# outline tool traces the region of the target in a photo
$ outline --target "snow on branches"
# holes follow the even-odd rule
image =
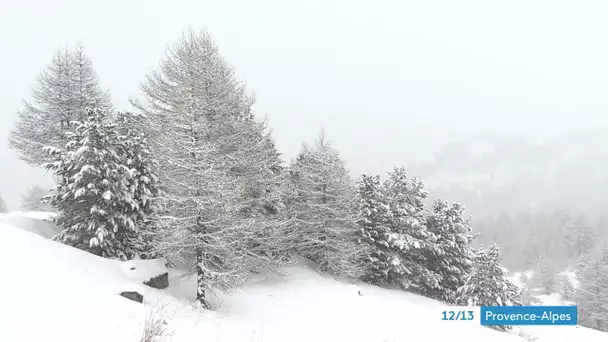
[[[49,161],[49,156],[44,147],[63,148],[68,133],[74,130],[73,122],[82,121],[86,106],[93,102],[103,111],[111,113],[113,109],[109,93],[101,89],[98,79],[91,62],[84,52],[82,45],[78,45],[75,51],[70,51],[66,48],[57,52],[48,67],[42,71],[37,80],[38,86],[33,90],[32,101],[24,101],[24,106],[22,110],[18,111],[16,123],[9,135],[9,144],[17,153],[20,159],[33,166],[40,166]]]
[[[58,216],[53,221],[64,230],[55,238],[64,243],[104,257],[124,259],[130,259],[140,254],[142,245],[134,242],[139,236],[139,229],[141,202],[135,192],[138,184],[135,179],[137,172],[123,163],[121,143],[116,134],[116,125],[107,121],[106,113],[97,106],[86,108],[82,122],[73,121],[74,131],[67,134],[67,142],[63,149],[47,148],[53,161],[44,166],[54,173],[57,179],[57,183],[48,199],[58,212]]]
[[[197,301],[207,308],[206,291],[212,288],[228,290],[244,282],[249,270],[269,266],[285,257],[282,229],[284,229],[282,187],[285,182],[281,170],[279,157],[264,122],[257,121],[250,110],[255,98],[246,92],[243,84],[236,80],[233,69],[227,66],[218,49],[207,33],[190,30],[168,50],[167,57],[161,61],[160,68],[149,75],[142,87],[144,103],[134,102],[148,120],[146,125],[151,135],[153,149],[160,162],[159,174],[165,190],[161,198],[165,207],[164,214],[160,216],[156,250],[194,265],[198,276]]]
[[[330,143],[322,133],[313,146],[304,146],[290,168],[291,178],[295,188],[296,194],[290,209],[295,220],[294,227],[297,233],[296,251],[300,255],[310,259],[318,264],[320,269],[338,277],[350,279],[362,277],[363,271],[363,249],[357,245],[357,211],[356,190],[343,161],[336,150],[332,148]]]

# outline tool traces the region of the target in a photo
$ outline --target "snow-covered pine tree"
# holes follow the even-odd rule
[[[450,204],[443,200],[438,200],[433,203],[433,208],[426,221],[428,229],[436,238],[433,249],[429,250],[426,263],[429,268],[440,276],[439,288],[433,290],[429,295],[434,298],[454,304],[458,299],[457,290],[465,284],[465,277],[470,273],[473,266],[473,253],[470,245],[474,238],[471,227],[470,218],[465,216],[464,207],[458,202]]]
[[[404,289],[410,289],[423,294],[438,289],[440,276],[428,268],[425,256],[434,252],[436,237],[426,227],[426,212],[423,201],[428,195],[422,183],[415,178],[409,179],[404,168],[398,167],[388,174],[388,178],[383,184],[390,210],[391,218],[391,232],[388,243],[390,247],[398,251],[400,256],[399,264],[394,266],[397,271],[389,281]]]
[[[17,119],[14,126],[9,135],[9,144],[17,153],[20,159],[33,166],[40,166],[49,161],[49,155],[43,149],[48,146],[59,149],[63,148],[68,132],[73,130],[72,122],[79,119],[89,101],[93,101],[101,108],[108,110],[112,108],[109,93],[101,90],[97,77],[80,44],[75,53],[66,48],[61,49],[55,54],[50,65],[46,67],[38,77],[37,86],[33,89],[31,101],[24,101],[23,108],[17,114]]]
[[[579,256],[576,261],[575,268],[575,274],[578,280],[579,279],[580,279],[585,269],[591,261],[590,258],[590,253],[586,253]]]
[[[282,240],[285,235],[277,231],[285,227],[276,215],[281,207],[281,192],[273,187],[281,185],[280,159],[264,123],[257,121],[251,111],[255,99],[246,92],[244,85],[236,79],[233,69],[227,66],[218,49],[207,33],[190,30],[169,51],[157,70],[148,76],[142,87],[145,102],[132,102],[147,118],[146,128],[159,162],[159,175],[165,191],[161,199],[165,208],[161,216],[158,248],[160,252],[192,264],[197,273],[197,302],[208,309],[207,292],[211,289],[229,290],[242,283],[250,270],[269,266],[282,257]]]
[[[578,287],[575,301],[576,301],[579,311],[579,324],[588,327],[604,331],[608,331],[608,308],[605,303],[608,303],[608,249],[605,247],[603,251],[589,262],[581,275],[579,289]]]
[[[96,107],[86,108],[83,122],[74,122],[75,131],[67,133],[68,141],[63,149],[56,149],[51,147],[47,149],[55,161],[44,165],[47,169],[55,173],[59,181],[49,197],[50,203],[58,210],[58,215],[53,221],[64,230],[55,238],[64,243],[90,252],[97,255],[110,258],[128,259],[137,254],[137,250],[131,244],[129,239],[137,229],[132,209],[137,207],[129,189],[132,183],[130,170],[121,164],[121,160],[115,149],[118,144],[116,137],[114,124],[106,123],[106,113]]]
[[[26,191],[26,193],[22,195],[21,200],[21,210],[26,211],[48,211],[52,208],[47,204],[43,203],[43,198],[46,196],[47,192],[38,185],[34,185]]]
[[[527,284],[529,279],[525,272],[521,272],[520,274],[519,281],[523,284]]]
[[[465,280],[467,283],[458,289],[459,298],[457,302],[461,305],[472,306],[517,306],[521,305],[520,300],[521,296],[519,288],[508,280],[509,272],[499,265],[500,261],[499,248],[494,244],[487,251],[481,248],[475,252],[475,256],[473,269],[467,276]],[[493,328],[504,331],[510,329],[510,326],[493,326]]]
[[[6,203],[1,195],[0,196],[0,213],[6,213],[8,212],[8,208],[6,204]]]
[[[529,306],[531,302],[531,297],[530,290],[527,284],[523,284],[521,289],[520,302],[524,305]]]
[[[313,146],[308,146],[304,144],[299,154],[290,167],[291,178],[298,195],[290,209],[295,219],[294,226],[298,234],[296,244],[296,253],[317,263],[321,271],[327,272],[339,278],[352,279],[357,279],[363,276],[365,251],[357,242],[357,203],[355,186],[350,177],[344,161],[340,158],[339,153],[321,133]]]
[[[573,299],[575,292],[574,286],[573,286],[571,281],[570,280],[567,276],[563,275],[564,276],[560,276],[559,282],[560,286],[560,290],[559,292],[562,300],[565,301],[569,301]]]
[[[585,216],[580,215],[573,222],[569,222],[565,229],[563,239],[568,255],[573,260],[583,254],[589,252],[593,249],[595,242],[595,235],[592,227]]]
[[[359,226],[362,243],[368,245],[368,266],[363,276],[362,280],[376,285],[389,283],[389,280],[397,270],[393,270],[395,266],[401,264],[399,255],[389,244],[389,236],[391,236],[391,224],[390,209],[379,176],[375,175],[363,174],[358,185],[359,219]]]
[[[555,270],[553,265],[551,261],[548,257],[543,255],[539,259],[537,268],[538,280],[538,284],[542,289],[544,293],[548,295],[552,293],[556,290],[556,281]]]
[[[117,112],[115,119],[117,138],[117,151],[121,164],[128,168],[130,173],[129,178],[130,182],[128,190],[136,206],[123,208],[131,213],[137,230],[127,231],[133,235],[129,237],[130,243],[138,252],[138,256],[142,258],[153,258],[158,256],[152,249],[152,242],[155,232],[159,207],[160,184],[156,172],[158,168],[158,163],[151,153],[146,135],[143,129],[144,125],[144,117],[138,114],[129,112]]]

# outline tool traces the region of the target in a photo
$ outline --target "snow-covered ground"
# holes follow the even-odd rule
[[[522,330],[528,335],[536,337],[538,342],[548,341],[555,342],[568,342],[572,341],[591,342],[608,341],[608,333],[595,330],[579,326],[565,326],[561,327],[555,326],[527,326],[522,328],[516,328],[515,331]],[[553,306],[574,305],[574,303],[562,299],[559,293],[553,293],[549,295],[543,294],[534,295],[535,298],[539,300],[539,305]],[[565,277],[570,281],[574,288],[578,288],[578,282],[574,273],[569,271],[562,271],[556,275]],[[510,278],[513,283],[521,288],[525,285],[521,281],[521,272],[514,272]],[[534,272],[532,269],[524,272],[528,280],[528,283],[533,282]]]
[[[44,212],[30,212],[14,211],[16,212],[4,213],[0,213],[0,225],[7,225],[17,227],[21,229],[29,231],[47,238],[51,238],[59,232],[59,229],[51,223],[46,221],[52,219],[55,215],[54,213]]]
[[[0,341],[131,342],[140,341],[146,317],[162,307],[169,335],[165,341],[182,342],[300,342],[320,341],[337,342],[399,342],[447,340],[468,342],[503,341],[526,341],[517,332],[503,333],[465,322],[441,322],[440,315],[443,304],[421,296],[364,285],[345,284],[320,275],[301,263],[286,269],[282,275],[258,274],[245,286],[228,295],[219,295],[211,300],[216,307],[213,311],[199,311],[191,305],[194,293],[194,280],[172,271],[170,288],[158,291],[140,284],[141,280],[164,270],[164,264],[153,261],[124,263],[100,258],[49,240],[12,224],[19,221],[0,218],[0,269],[3,273],[0,279]],[[572,327],[547,327],[539,342],[572,341],[608,341],[608,334]],[[144,306],[117,295],[126,290],[135,290],[144,294]],[[7,216],[27,216],[22,213]]]

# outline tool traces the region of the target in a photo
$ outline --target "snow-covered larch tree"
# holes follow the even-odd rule
[[[399,253],[389,245],[389,238],[391,235],[391,217],[390,208],[387,201],[382,184],[378,175],[373,175],[363,174],[358,185],[359,221],[358,220],[362,243],[368,245],[367,252],[368,265],[362,278],[365,281],[377,285],[390,283],[390,279],[395,279],[395,273],[399,273],[399,266],[401,263]]]
[[[390,247],[398,251],[400,256],[400,262],[397,266],[399,271],[391,281],[404,289],[409,289],[423,294],[439,288],[440,276],[428,268],[425,256],[433,251],[436,238],[426,227],[426,217],[427,213],[423,201],[428,195],[422,183],[415,178],[409,179],[406,170],[402,167],[396,167],[388,176],[387,180],[383,183],[391,214],[391,232],[388,243]]]
[[[471,246],[474,236],[471,227],[470,218],[465,216],[463,206],[458,202],[450,204],[443,200],[436,200],[431,212],[427,219],[427,228],[436,238],[433,249],[427,255],[427,266],[441,277],[439,288],[429,293],[433,297],[454,304],[457,300],[457,290],[465,284],[465,277],[470,273],[473,266],[473,254]]]
[[[63,149],[47,148],[54,161],[44,165],[57,176],[58,182],[49,197],[50,203],[58,210],[58,216],[53,220],[63,231],[55,238],[64,243],[90,252],[97,255],[110,258],[128,259],[139,253],[130,240],[137,228],[135,224],[135,216],[132,209],[138,206],[129,190],[132,183],[130,169],[121,164],[121,159],[117,151],[116,126],[106,122],[106,113],[96,107],[85,109],[84,122],[74,122],[75,131],[67,133],[68,140]]]
[[[72,95],[72,106],[76,112],[83,113],[82,108],[86,108],[91,102],[95,102],[96,107],[109,116],[113,115],[114,109],[109,91],[103,90],[99,83],[99,79],[94,69],[91,61],[84,49],[83,45],[80,41],[76,46],[75,50],[71,53],[70,64],[71,68],[70,77],[71,84],[73,85],[74,92]],[[75,118],[82,120],[80,117]]]
[[[465,278],[466,283],[457,290],[459,297],[457,302],[461,305],[472,306],[517,306],[521,305],[521,294],[519,288],[508,279],[509,273],[507,270],[500,266],[500,258],[498,246],[494,245],[487,250],[480,249],[476,251],[473,269]],[[511,326],[491,326],[499,330],[509,330]]]
[[[52,208],[47,204],[43,203],[43,198],[46,196],[47,192],[38,185],[35,185],[30,188],[22,195],[21,200],[21,210],[26,211],[48,211]]]
[[[350,178],[344,162],[337,151],[325,137],[323,132],[312,146],[303,145],[302,149],[290,167],[291,178],[297,193],[296,199],[290,208],[295,219],[294,226],[298,234],[296,253],[317,263],[321,271],[327,272],[339,278],[352,279],[360,278],[365,270],[364,263],[364,251],[358,243],[357,210],[356,187]]]
[[[249,271],[257,268],[272,266],[277,255],[283,255],[281,240],[285,236],[277,231],[284,227],[279,214],[282,201],[280,159],[264,122],[256,120],[251,110],[254,100],[219,53],[219,49],[206,32],[189,31],[168,50],[167,56],[161,61],[159,69],[150,74],[142,87],[144,101],[132,103],[145,115],[154,153],[159,161],[159,175],[163,188],[162,202],[165,208],[160,218],[160,229],[156,237],[159,252],[192,264],[197,274],[197,301],[203,308],[210,308],[206,293],[211,289],[229,290],[244,282]]]
[[[15,124],[9,135],[9,144],[17,153],[20,159],[33,166],[40,166],[49,161],[49,155],[44,151],[44,147],[63,148],[68,132],[73,131],[72,122],[80,119],[88,102],[94,101],[101,109],[108,111],[112,108],[109,92],[101,90],[95,71],[80,44],[74,52],[66,48],[58,50],[49,65],[38,75],[37,86],[33,89],[31,101],[24,101],[23,108],[18,111]]]

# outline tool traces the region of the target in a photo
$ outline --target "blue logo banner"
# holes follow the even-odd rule
[[[480,313],[481,325],[577,325],[577,306],[482,306]]]

